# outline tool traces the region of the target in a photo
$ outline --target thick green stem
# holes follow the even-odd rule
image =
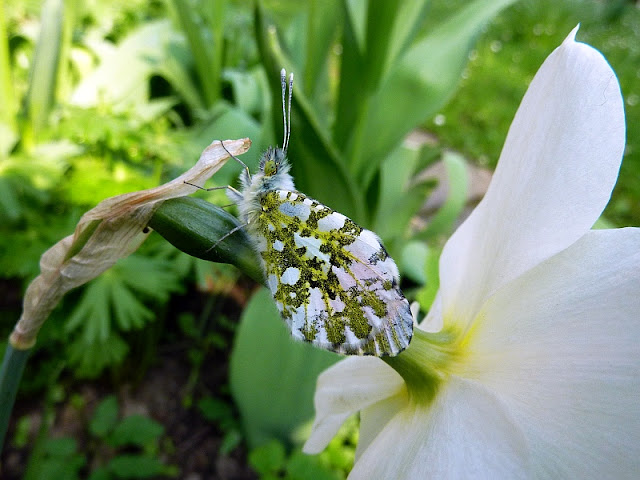
[[[0,452],[4,444],[4,439],[7,431],[12,410],[23,371],[30,353],[31,349],[22,350],[14,348],[10,343],[6,349],[0,373]]]

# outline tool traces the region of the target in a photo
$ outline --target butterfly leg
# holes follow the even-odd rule
[[[220,186],[208,188],[203,187],[186,181],[183,182],[186,184],[195,187],[198,189],[205,191],[212,191],[222,189],[227,189],[235,190],[237,193],[237,190],[230,186]]]
[[[231,235],[237,231],[240,230],[248,225],[249,224],[243,224],[237,226],[228,232],[217,241],[209,248],[204,252],[207,253],[213,249],[217,246],[224,240]]]
[[[229,189],[232,193],[234,197],[238,198],[242,198],[242,194],[238,190],[233,187],[229,185],[225,186],[220,186],[207,188],[185,181],[183,182],[186,184],[195,187],[200,190],[207,191],[211,191],[223,189]]]
[[[238,162],[244,167],[245,175],[250,182],[251,178],[250,172],[248,167],[245,163],[235,156],[229,152],[225,146],[223,141],[221,141],[221,145],[226,152],[227,152],[229,156]]]

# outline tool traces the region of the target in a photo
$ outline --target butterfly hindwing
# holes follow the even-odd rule
[[[398,288],[398,269],[374,233],[360,227],[345,216],[298,192],[283,190],[272,190],[260,195],[260,212],[251,228],[257,237],[257,247],[263,259],[267,283],[282,315],[294,337],[339,353],[383,355],[395,355],[408,346],[412,334],[413,322],[408,303]]]

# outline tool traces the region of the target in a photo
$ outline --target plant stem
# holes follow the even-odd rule
[[[15,400],[18,388],[26,362],[31,352],[31,349],[22,350],[16,349],[10,344],[8,344],[0,371],[0,452],[4,444],[4,440],[8,427],[11,414]]]

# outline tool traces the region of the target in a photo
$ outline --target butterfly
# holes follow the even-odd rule
[[[258,171],[252,176],[246,166],[240,176],[241,190],[229,189],[228,196],[238,207],[241,220],[263,264],[266,282],[276,304],[293,337],[321,348],[343,354],[395,356],[409,345],[413,331],[413,319],[408,302],[399,288],[399,274],[397,266],[375,234],[361,227],[345,216],[296,190],[287,157],[289,141],[293,74],[288,79],[288,109],[284,106],[287,85],[285,69],[281,73],[284,138],[282,147],[270,147],[261,157]]]

